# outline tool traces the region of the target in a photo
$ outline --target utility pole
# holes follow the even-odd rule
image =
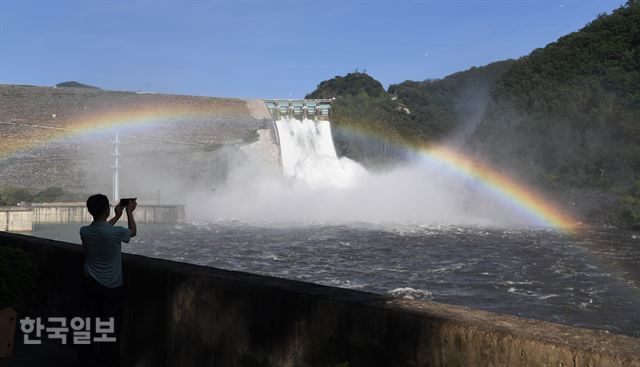
[[[115,138],[113,142],[114,146],[114,150],[113,157],[114,155],[113,174],[113,200],[116,205],[119,200],[119,134],[116,130],[115,134]]]

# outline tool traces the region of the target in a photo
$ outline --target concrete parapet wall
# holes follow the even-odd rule
[[[34,217],[33,216],[34,223],[41,224],[52,224],[75,223],[89,223],[93,220],[86,207],[86,205],[76,204],[78,205],[59,205],[35,206],[33,207]]]
[[[640,366],[640,339],[607,333],[428,302],[395,299],[388,296],[218,269],[126,254],[123,258],[126,295],[121,357],[124,366],[334,366],[347,362],[350,367],[396,366]],[[81,302],[79,291],[82,274],[82,250],[80,246],[20,235],[0,233],[0,246],[16,246],[30,252],[36,260],[39,272],[39,301],[47,315],[73,316]]]
[[[89,223],[93,220],[84,203],[54,203],[38,205],[33,207],[33,222],[36,224],[51,224],[74,223]],[[139,205],[135,211],[135,218],[138,223],[155,223],[178,224],[183,222],[185,217],[185,209],[183,205]],[[126,215],[123,215],[119,222],[126,222]]]
[[[33,212],[29,209],[21,207],[0,207],[0,231],[23,232],[28,232],[32,231],[33,223]]]

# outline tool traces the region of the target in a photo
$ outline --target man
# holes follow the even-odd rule
[[[80,234],[85,253],[84,269],[85,279],[90,283],[102,290],[105,294],[109,294],[109,290],[113,290],[123,286],[121,252],[121,242],[128,243],[131,238],[136,236],[137,230],[133,212],[138,204],[134,201],[129,202],[126,208],[128,223],[128,228],[114,225],[122,215],[124,208],[118,204],[114,209],[115,215],[111,220],[107,221],[110,211],[110,205],[106,195],[98,194],[88,198],[87,207],[94,220],[91,224],[80,229]]]
[[[110,212],[110,206],[108,198],[104,195],[98,194],[88,198],[87,203],[88,210],[94,219],[92,223],[80,229],[80,235],[85,254],[84,265],[84,277],[83,290],[87,309],[93,323],[98,316],[103,322],[113,317],[116,337],[118,336],[119,326],[119,309],[123,282],[121,252],[121,242],[129,243],[130,238],[137,236],[137,229],[133,214],[137,205],[136,201],[131,201],[124,207],[119,204],[114,208],[115,216],[107,222]],[[87,361],[86,365],[96,365],[98,360],[101,365],[114,365],[117,354],[117,345],[112,348],[101,348],[104,352],[93,351],[89,357],[93,361]],[[128,228],[115,225],[122,215],[123,209],[127,212]]]

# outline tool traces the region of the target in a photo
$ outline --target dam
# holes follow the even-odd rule
[[[275,99],[266,99],[264,101],[270,113],[274,120],[279,120],[283,118],[296,118],[300,119],[313,118],[324,120],[329,120],[331,109],[331,99],[313,99],[295,100],[291,99],[287,100]]]
[[[99,91],[68,91],[23,87],[12,90],[15,104],[26,103],[21,94],[43,94],[38,121],[15,119],[1,131],[19,136],[39,126],[76,129],[84,108],[103,108],[100,103],[129,104],[124,114],[91,121],[99,125],[122,121],[122,194],[141,194],[151,204],[158,190],[165,196],[190,198],[185,206],[153,207],[138,215],[168,225],[145,228],[131,245],[123,245],[127,303],[120,358],[127,365],[311,366],[492,366],[507,365],[640,366],[637,301],[630,270],[622,282],[610,262],[591,255],[585,243],[609,244],[630,253],[625,240],[605,232],[578,240],[547,229],[494,228],[475,224],[429,225],[422,209],[436,206],[438,218],[448,215],[437,206],[451,199],[429,184],[443,178],[428,170],[423,176],[404,171],[397,176],[373,175],[358,163],[338,154],[333,137],[330,100],[226,100]],[[0,160],[10,170],[0,173],[7,182],[41,182],[85,189],[95,181],[105,193],[111,191],[113,132],[108,128],[106,135],[62,136],[53,142],[37,134],[28,147]],[[37,301],[41,315],[74,315],[81,301],[77,292],[83,256],[75,234],[64,242],[1,232],[0,246],[24,249],[32,256],[38,270]],[[6,208],[12,219],[0,212],[0,224],[21,222],[80,223],[88,219],[81,203]],[[170,117],[136,115],[132,110],[147,109],[150,104]],[[67,107],[52,114],[50,101],[58,99]],[[205,210],[204,220],[190,221],[193,209]],[[623,267],[634,270],[637,258],[631,257]],[[380,218],[400,221],[389,225],[374,222]],[[254,168],[273,168],[273,177]],[[26,351],[17,345],[16,354]]]
[[[180,197],[182,191],[206,190],[221,185],[227,178],[229,168],[244,158],[265,166],[281,166],[288,155],[282,154],[278,129],[278,120],[314,121],[318,127],[330,127],[331,99],[299,100],[244,100],[228,98],[181,96],[75,88],[56,88],[0,84],[0,152],[0,181],[5,186],[45,188],[61,187],[73,192],[102,192],[138,196],[144,201],[154,202],[157,192],[170,199]],[[322,128],[326,135],[331,129]],[[325,137],[323,145],[330,144]],[[284,171],[292,171],[289,165]]]
[[[278,165],[278,148],[275,142],[271,116],[263,101],[228,98],[186,96],[79,88],[59,88],[0,84],[0,180],[3,186],[39,188],[58,187],[75,193],[113,192],[114,146],[115,134],[119,132],[119,170],[120,194],[137,196],[142,201],[155,202],[158,191],[168,201],[186,191],[209,190],[225,180],[228,166],[235,163],[229,158],[260,160],[261,164]]]
[[[11,207],[0,207],[0,231],[15,232],[32,232],[35,225],[44,224],[67,224],[71,223],[82,224],[88,224],[93,220],[86,207],[86,203],[38,203],[27,206]],[[140,223],[153,223],[174,225],[184,223],[185,217],[185,209],[184,205],[150,205],[140,204],[136,210],[136,221]],[[120,224],[126,223],[126,218],[121,218]]]

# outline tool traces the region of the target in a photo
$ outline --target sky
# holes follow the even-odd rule
[[[246,1],[184,0],[180,1],[100,0],[0,0],[0,83],[52,86],[60,82],[73,80],[107,89],[246,98],[302,98],[324,80],[358,70],[365,71],[386,86],[404,81],[440,78],[455,72],[509,58],[518,58],[584,26],[601,13],[607,13],[624,4],[625,0],[572,1],[566,0],[481,0],[312,1]]]

